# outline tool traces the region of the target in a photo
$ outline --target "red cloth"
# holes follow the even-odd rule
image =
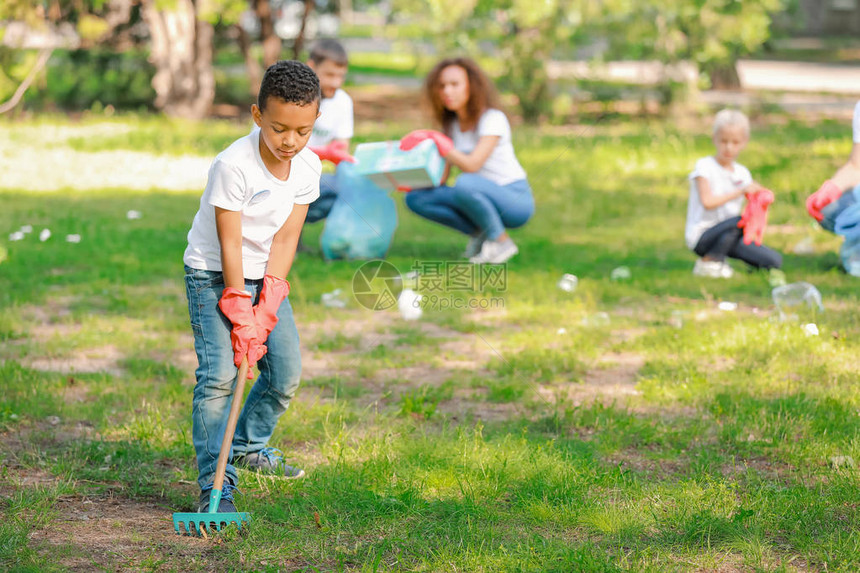
[[[310,149],[319,156],[320,160],[327,160],[336,165],[343,160],[351,163],[355,163],[355,158],[348,153],[348,145],[344,142],[335,140],[322,147],[311,147]]]
[[[441,157],[446,157],[454,147],[453,141],[449,137],[442,133],[434,130],[429,130],[424,129],[412,131],[400,140],[400,150],[409,151],[421,142],[427,139],[433,140]]]
[[[231,341],[234,354],[234,363],[237,367],[241,364],[243,357],[247,355],[249,364],[248,379],[253,377],[251,368],[266,353],[267,349],[262,343],[259,338],[252,305],[252,298],[251,293],[231,287],[224,289],[219,303],[219,307],[225,316],[230,320],[233,325],[231,332]]]
[[[748,245],[754,242],[760,247],[767,222],[767,212],[768,208],[774,201],[774,193],[766,188],[755,192],[746,194],[747,202],[746,206],[738,225],[739,228],[743,228],[743,242]]]
[[[290,285],[288,281],[272,275],[266,274],[263,281],[258,304],[252,308],[257,328],[258,339],[264,343],[278,322],[277,312],[280,306],[283,301],[288,295],[290,291]]]
[[[808,197],[806,201],[806,207],[809,214],[819,222],[823,220],[823,216],[820,211],[823,208],[840,197],[843,191],[831,180],[826,180],[819,189]]]

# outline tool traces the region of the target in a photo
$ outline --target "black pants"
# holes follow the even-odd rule
[[[739,216],[723,221],[707,230],[701,237],[694,248],[694,252],[701,257],[706,257],[713,260],[722,261],[727,257],[741,260],[756,268],[780,268],[782,264],[782,258],[781,254],[767,247],[755,245],[754,243],[747,245],[742,242],[743,232],[737,225],[740,220]]]

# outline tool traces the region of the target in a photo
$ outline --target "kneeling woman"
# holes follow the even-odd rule
[[[444,131],[418,130],[401,139],[401,148],[410,149],[425,139],[433,139],[449,166],[454,165],[462,171],[453,185],[447,185],[410,192],[406,197],[407,207],[420,216],[455,229],[471,237],[464,254],[473,263],[504,263],[519,252],[506,230],[524,225],[534,213],[534,200],[525,172],[517,159],[513,148],[510,123],[498,106],[496,92],[490,80],[474,61],[467,58],[454,58],[441,61],[432,69],[425,82],[425,97],[429,100],[435,121]]]

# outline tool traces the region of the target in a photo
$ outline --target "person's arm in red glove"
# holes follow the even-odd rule
[[[351,163],[355,163],[355,159],[348,151],[348,142],[341,140],[333,140],[325,146],[315,147],[310,147],[311,150],[318,155],[321,160],[327,160],[337,165],[342,161],[346,161]]]
[[[243,358],[247,355],[249,364],[248,379],[254,377],[250,369],[267,351],[267,347],[263,345],[260,339],[252,305],[252,296],[249,292],[231,287],[226,287],[223,292],[218,305],[224,315],[229,319],[233,326],[231,332],[231,342],[234,353],[234,363],[238,367],[242,362]]]
[[[408,134],[400,141],[400,149],[409,150],[425,139],[432,139],[436,144],[441,156],[464,172],[470,173],[479,171],[487,160],[500,140],[500,136],[488,135],[480,137],[474,149],[469,153],[465,153],[456,149],[453,145],[453,141],[445,135],[440,132],[432,130],[417,130]]]
[[[241,212],[226,210],[215,206],[217,232],[221,251],[222,272],[225,283],[225,288],[218,306],[232,323],[231,340],[234,353],[234,363],[239,366],[244,356],[248,356],[249,366],[253,366],[266,353],[266,348],[258,338],[256,325],[253,315],[251,295],[245,291],[242,255],[242,241]],[[249,379],[252,375],[251,368],[249,368]]]
[[[832,180],[828,180],[823,183],[819,189],[808,197],[806,201],[806,207],[809,214],[819,222],[823,220],[823,216],[821,210],[841,196],[843,190]]]
[[[743,228],[743,242],[748,245],[754,242],[757,245],[761,245],[767,222],[767,212],[769,205],[773,203],[774,196],[771,190],[758,186],[758,190],[747,194],[747,205],[739,222],[738,227]]]
[[[454,149],[453,141],[446,135],[438,131],[425,129],[421,129],[412,131],[401,139],[399,147],[404,151],[408,151],[412,149],[422,142],[429,139],[434,142],[440,155],[444,158]]]
[[[286,279],[266,274],[262,286],[259,299],[258,304],[253,307],[253,313],[258,332],[258,337],[261,341],[265,342],[278,321],[277,313],[283,300],[289,295],[290,289],[290,284]]]

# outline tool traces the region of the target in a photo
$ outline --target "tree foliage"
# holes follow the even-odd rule
[[[596,0],[467,0],[463,1],[451,0],[394,0],[394,8],[399,15],[420,21],[423,38],[433,42],[440,53],[465,53],[476,57],[484,45],[492,45],[500,67],[494,71],[502,86],[517,96],[520,110],[526,120],[536,120],[547,108],[550,95],[550,81],[547,71],[547,62],[558,53],[566,53],[587,38],[585,23],[589,16],[598,14]]]
[[[608,20],[607,35],[611,42],[614,53],[639,59],[654,59],[669,65],[684,61],[695,63],[701,72],[708,75],[713,84],[727,79],[731,88],[731,75],[738,59],[754,53],[770,38],[772,17],[789,7],[789,0],[628,0],[620,4]]]

